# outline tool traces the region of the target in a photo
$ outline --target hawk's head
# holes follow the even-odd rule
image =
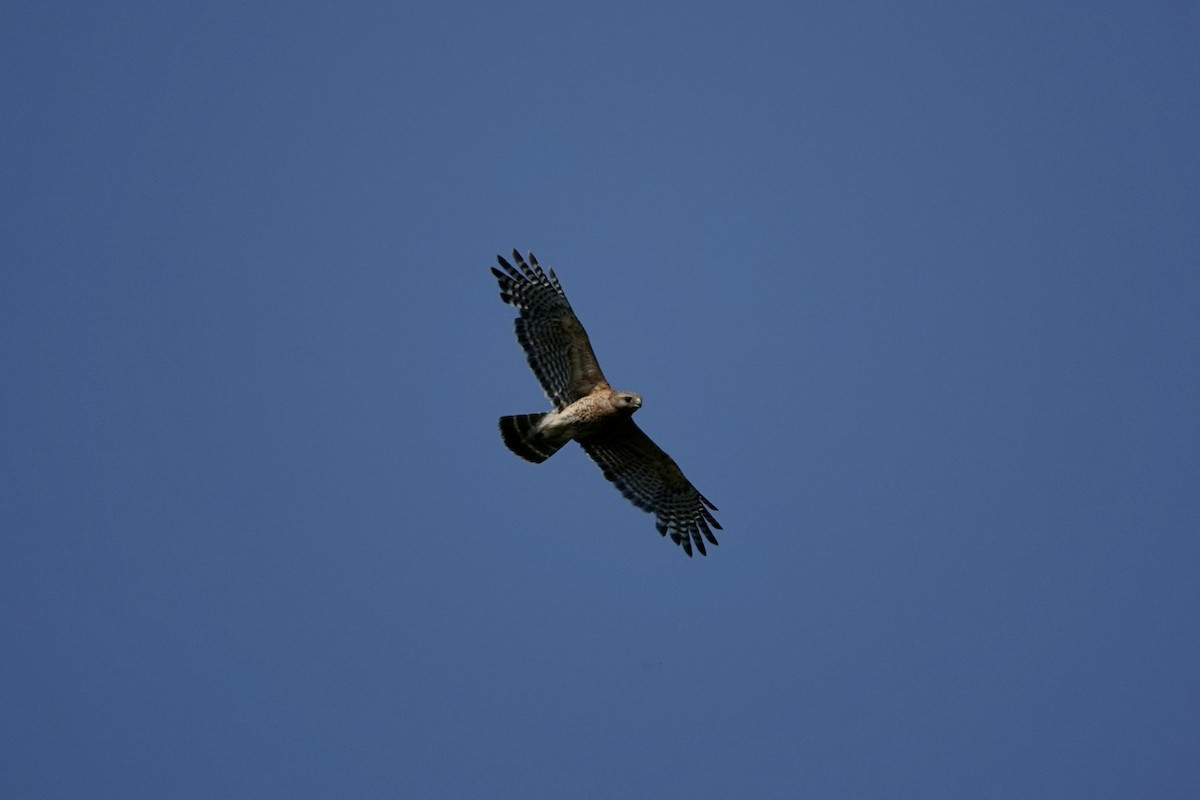
[[[631,414],[641,407],[642,403],[640,395],[629,392],[616,392],[612,397],[612,403],[614,408]]]

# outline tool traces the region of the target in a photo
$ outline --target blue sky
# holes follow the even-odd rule
[[[7,797],[564,797],[1195,798],[1200,792],[1200,149],[1200,12],[1190,3],[641,3],[59,4],[9,2],[0,14],[0,240],[3,382],[0,386],[0,795]],[[546,408],[487,267],[515,246],[555,267],[611,382],[645,397],[638,421],[717,505],[724,532],[708,557],[687,559],[572,446],[539,467],[515,459],[498,440],[496,417]]]

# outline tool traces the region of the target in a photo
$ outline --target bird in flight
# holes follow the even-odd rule
[[[531,252],[527,262],[515,249],[512,254],[516,267],[498,255],[499,268],[490,269],[499,282],[501,300],[520,310],[515,323],[516,337],[526,354],[528,363],[555,409],[550,412],[504,416],[498,422],[504,444],[515,454],[533,463],[542,463],[572,439],[577,442],[630,502],[655,516],[658,533],[671,538],[690,557],[694,549],[706,556],[705,542],[717,545],[713,530],[722,528],[711,512],[718,509],[689,482],[675,462],[638,427],[631,417],[643,404],[638,394],[613,389],[602,374],[586,332],[572,309],[553,269],[544,272]]]

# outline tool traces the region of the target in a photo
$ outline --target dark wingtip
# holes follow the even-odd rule
[[[707,509],[701,509],[702,515],[702,519],[705,520],[714,527],[719,530],[723,529],[719,522],[716,519]]]

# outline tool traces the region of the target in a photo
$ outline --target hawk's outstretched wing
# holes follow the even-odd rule
[[[718,510],[686,478],[673,460],[660,448],[628,417],[604,431],[604,435],[579,439],[579,444],[600,467],[605,477],[614,483],[624,496],[641,509],[656,514],[656,526],[660,534],[668,535],[691,557],[693,543],[701,555],[706,555],[705,541],[718,544],[711,528],[722,529],[709,510]]]
[[[559,410],[600,388],[608,387],[591,347],[587,334],[572,309],[553,270],[544,272],[531,252],[527,263],[515,249],[512,254],[517,266],[513,266],[502,257],[496,257],[503,271],[494,267],[490,269],[499,281],[501,299],[519,309],[521,314],[515,322],[516,336],[527,355],[529,364],[555,409]]]

